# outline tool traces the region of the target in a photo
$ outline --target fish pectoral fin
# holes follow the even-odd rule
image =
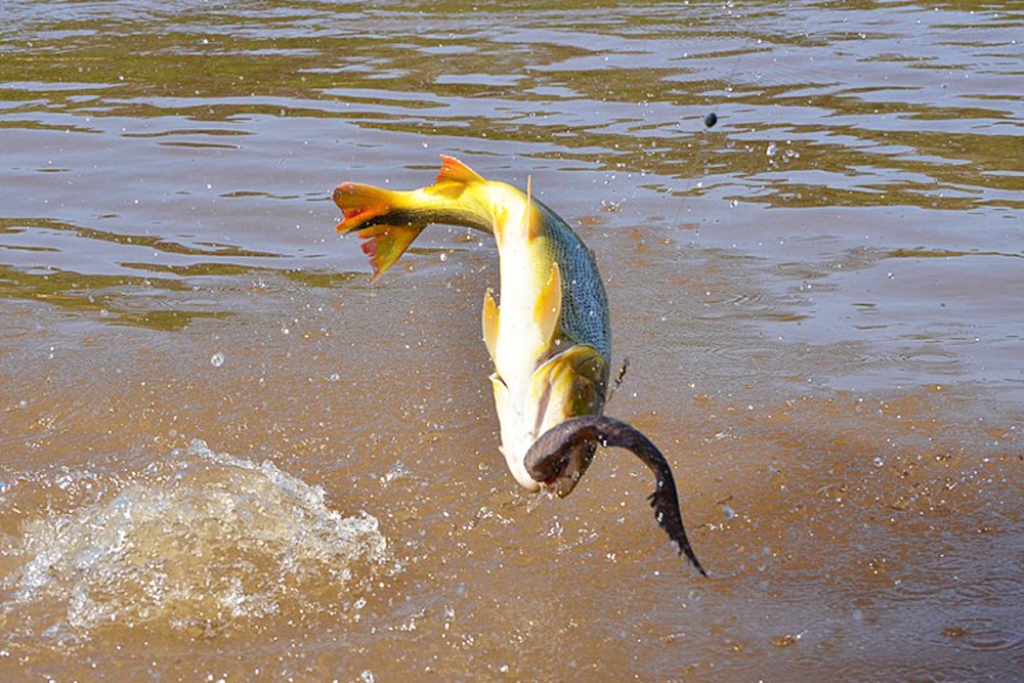
[[[541,331],[541,337],[544,343],[550,344],[554,338],[558,328],[561,313],[562,291],[560,270],[558,262],[552,263],[548,280],[535,303],[533,314],[535,320]]]
[[[362,250],[367,256],[374,272],[369,282],[374,282],[398,260],[425,227],[425,225],[376,225],[359,230],[358,237],[364,241],[361,245]]]
[[[497,345],[500,328],[500,316],[499,309],[493,297],[492,291],[489,287],[485,293],[482,317],[483,338],[487,349],[493,362],[495,362]]]

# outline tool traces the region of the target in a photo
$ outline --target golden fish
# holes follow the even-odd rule
[[[490,289],[485,293],[482,318],[483,338],[496,369],[490,378],[501,431],[502,451],[511,472],[519,484],[532,492],[544,487],[562,497],[570,493],[588,467],[599,442],[630,448],[655,472],[659,486],[653,497],[659,522],[699,569],[683,530],[670,469],[653,444],[646,450],[621,435],[634,428],[609,418],[598,419],[606,402],[611,352],[611,336],[607,298],[593,255],[562,218],[527,192],[501,182],[486,180],[455,158],[442,156],[443,166],[434,185],[411,191],[396,191],[349,182],[337,186],[332,197],[345,216],[337,231],[357,231],[377,279],[397,261],[428,223],[441,223],[465,226],[495,235],[499,254],[500,308]],[[553,428],[584,416],[592,419],[576,423],[576,431]],[[664,512],[674,506],[674,517]]]

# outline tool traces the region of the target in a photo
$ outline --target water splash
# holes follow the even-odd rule
[[[334,613],[340,619],[359,619],[352,607],[386,566],[386,541],[375,518],[363,511],[348,517],[327,507],[323,490],[284,472],[268,461],[258,463],[211,451],[203,441],[194,441],[187,450],[174,450],[169,462],[154,465],[132,481],[116,481],[97,497],[61,513],[26,519],[18,553],[25,561],[0,584],[0,595],[6,595],[0,613],[0,629],[25,638],[48,637],[63,642],[88,638],[97,628],[143,628],[190,637],[213,636],[225,631],[271,629],[276,617],[301,622],[306,614]]]

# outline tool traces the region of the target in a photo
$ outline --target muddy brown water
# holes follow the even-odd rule
[[[1024,676],[1024,313],[1024,8],[1018,3],[653,2],[577,3],[76,2],[4,0],[0,33],[0,681],[1014,681]],[[456,155],[486,176],[532,186],[594,249],[611,298],[616,363],[631,364],[607,411],[642,428],[673,462],[690,539],[711,577],[703,580],[673,552],[644,502],[654,483],[632,455],[602,451],[578,489],[565,501],[520,493],[502,461],[478,322],[484,289],[498,283],[494,244],[460,229],[434,228],[376,285],[354,240],[337,238],[330,190],[343,179],[413,188],[431,182],[441,152]]]

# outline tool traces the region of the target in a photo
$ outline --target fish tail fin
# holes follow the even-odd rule
[[[335,227],[338,232],[345,233],[360,229],[367,224],[394,211],[397,205],[402,204],[403,195],[408,193],[396,192],[365,184],[346,182],[337,186],[333,192],[333,200],[343,213],[343,220]]]
[[[422,225],[386,225],[380,224],[359,230],[358,235],[362,241],[361,249],[367,256],[373,270],[370,282],[374,282],[396,262],[418,236],[426,226]]]
[[[338,232],[345,233],[356,231],[362,242],[361,247],[369,260],[374,272],[369,282],[374,282],[396,262],[423,230],[427,223],[410,223],[400,220],[402,212],[409,216],[415,216],[416,203],[412,193],[388,190],[365,184],[346,182],[336,187],[332,197],[343,213],[343,220],[335,227]]]
[[[338,185],[333,192],[333,200],[343,213],[343,219],[336,227],[337,232],[346,233],[355,231],[364,242],[362,248],[369,258],[374,273],[371,282],[377,279],[395,263],[429,223],[443,223],[461,225],[492,233],[492,221],[486,200],[486,191],[476,192],[467,190],[485,188],[488,181],[454,157],[442,156],[442,167],[434,185],[411,191],[396,191],[359,183],[347,182]]]

